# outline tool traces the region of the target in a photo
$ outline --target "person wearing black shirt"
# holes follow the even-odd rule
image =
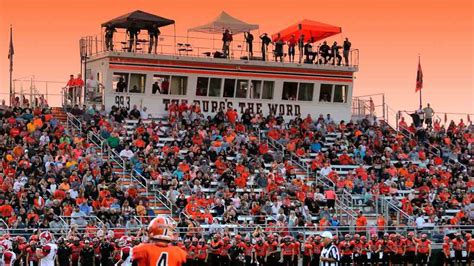
[[[230,46],[233,39],[232,33],[231,33],[227,28],[223,34],[222,40],[223,42],[223,53],[226,59],[227,58],[230,56]]]
[[[305,37],[302,33],[298,39],[299,58],[299,63],[301,63],[303,57],[304,51],[304,41]]]
[[[105,33],[105,40],[106,50],[109,51],[113,51],[113,46],[114,48],[113,41],[113,36],[116,31],[115,26],[114,28],[111,24],[107,24],[106,26]]]
[[[158,37],[161,33],[157,25],[155,24],[154,23],[152,27],[148,29],[149,39],[149,46],[148,53],[151,53],[153,50],[153,48],[156,55],[157,51]]]
[[[114,247],[108,242],[109,241],[104,239],[100,246],[101,260],[101,264],[104,266],[111,266],[112,264],[112,254],[114,250]]]
[[[70,263],[71,252],[71,248],[68,246],[66,244],[63,239],[64,238],[59,238],[58,241],[57,260],[58,265],[61,266],[70,266],[71,262]]]
[[[131,110],[129,115],[130,119],[138,119],[142,116],[140,116],[140,111],[138,110],[136,105],[134,105],[132,110]]]
[[[134,47],[136,47],[136,41],[137,41],[140,30],[135,23],[133,23],[128,27],[127,28],[126,33],[128,34],[129,38],[129,43],[128,52],[131,52]]]
[[[271,42],[271,40],[268,36],[267,33],[262,34],[260,37],[262,43],[261,47],[262,59],[264,61],[266,61],[266,52],[268,48],[268,46]]]
[[[157,91],[160,92],[160,87],[157,81],[152,85],[152,94],[156,94]]]
[[[321,56],[324,60],[324,64],[327,64],[328,60],[330,57],[330,55],[329,50],[330,52],[330,47],[328,46],[326,41],[325,40],[321,46],[320,45],[319,52]]]
[[[282,39],[281,38],[280,33],[278,33],[276,40],[274,43],[275,47],[275,52],[274,50],[275,56],[275,61],[278,61],[278,58],[280,58],[280,62],[283,62],[283,46],[284,44]]]
[[[313,52],[312,47],[311,40],[308,40],[306,44],[304,46],[304,52],[306,57],[305,62],[306,63],[313,63],[315,58],[315,52]]]
[[[345,65],[348,66],[349,64],[349,55],[351,47],[351,42],[347,39],[349,38],[345,38],[345,40],[343,44],[343,56],[345,61]]]
[[[81,262],[81,265],[93,265],[95,264],[94,259],[95,261],[94,250],[91,243],[90,244],[89,240],[85,240],[84,243],[84,248],[81,250],[80,255],[79,261]]]
[[[244,36],[247,46],[249,54],[249,59],[253,57],[253,44],[254,36],[249,32],[244,32]]]
[[[334,62],[334,66],[336,63],[336,58],[337,60],[337,65],[339,65],[340,67],[342,58],[341,55],[339,53],[339,49],[342,48],[342,47],[338,45],[336,41],[335,41],[332,46],[331,49],[332,54],[331,52],[330,58],[333,58]]]
[[[116,86],[116,92],[126,92],[127,83],[125,81],[123,77],[120,77],[120,78]]]

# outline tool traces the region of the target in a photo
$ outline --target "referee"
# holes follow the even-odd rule
[[[320,266],[339,266],[340,256],[337,246],[333,244],[332,238],[333,239],[331,232],[327,231],[326,231],[322,233],[322,235],[324,248],[321,252],[320,261]]]

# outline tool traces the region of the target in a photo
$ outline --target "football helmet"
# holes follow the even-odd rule
[[[158,216],[151,221],[148,227],[148,232],[149,238],[155,240],[170,241],[174,241],[175,239],[175,227],[176,229],[175,221],[168,216]]]

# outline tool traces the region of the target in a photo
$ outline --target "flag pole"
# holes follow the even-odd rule
[[[12,103],[13,84],[12,82],[13,64],[13,49],[12,30],[12,25],[10,25],[10,37],[9,56],[10,63],[9,72],[9,104],[11,107]]]
[[[419,98],[420,110],[422,107],[422,89],[419,89]],[[419,65],[421,64],[420,55],[419,53]]]

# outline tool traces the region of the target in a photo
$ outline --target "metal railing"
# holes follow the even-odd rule
[[[13,93],[12,98],[19,97],[19,105],[22,106],[27,102],[34,107],[43,105],[44,106],[46,105],[56,107],[60,107],[62,102],[62,95],[61,91],[64,86],[65,82],[53,81],[36,80],[34,76],[29,76],[27,77],[18,78],[13,80]],[[8,102],[8,98],[4,100]]]
[[[353,202],[352,195],[344,190],[343,193],[337,193],[335,205],[336,210],[338,215],[342,220],[346,220],[346,224],[354,224],[356,217],[356,213],[353,209]],[[287,154],[291,162],[295,165],[299,167],[306,172],[306,178],[310,177],[311,173],[310,165],[306,162],[301,157],[294,153],[287,150],[285,146],[280,143],[269,137],[259,129],[258,132],[260,139],[266,139],[268,144],[273,148],[282,152],[283,155]],[[324,176],[320,176],[314,171],[315,182],[322,185],[328,189],[335,189],[335,184],[328,178]]]
[[[152,189],[148,180],[135,169],[131,169],[129,174],[130,180],[139,185],[143,188],[148,196],[152,196],[152,202],[155,203],[160,202],[172,215],[173,211],[173,204],[161,191]],[[106,140],[99,135],[93,132],[88,132],[87,137],[88,142],[94,144],[98,148],[99,148],[102,154],[105,150],[110,161],[115,163],[121,170],[120,175],[122,179],[126,179],[127,167],[125,159],[120,156],[117,152],[109,147],[106,147]]]
[[[76,117],[72,114],[68,112],[66,112],[67,119],[66,122],[66,127],[72,131],[73,130],[75,130],[78,131],[81,135],[82,131],[82,121]]]
[[[147,179],[137,171],[134,169],[132,169],[130,176],[132,179],[138,183],[142,184],[146,190],[147,195],[149,195],[153,196],[153,200],[155,204],[159,202],[171,213],[169,214],[173,214],[173,204],[169,198],[159,190],[157,189],[153,189],[153,186],[151,186],[149,180]]]
[[[248,52],[248,46],[242,35],[236,35],[230,45],[227,57],[223,53],[222,39],[207,38],[161,34],[158,39],[156,50],[152,49],[151,54],[211,58],[217,58],[233,60],[262,60],[263,55],[259,38],[255,38],[253,45],[254,49],[252,55]],[[88,57],[103,54],[107,52],[122,53],[126,53],[149,54],[149,40],[148,35],[144,36],[141,34],[135,42],[131,42],[126,34],[122,32],[118,32],[113,35],[112,47],[107,47],[104,38],[100,35],[82,37],[79,42],[81,54]],[[352,67],[359,67],[359,49],[351,49],[348,54],[348,64]],[[265,61],[276,61],[275,52],[275,45],[272,43],[265,48]],[[296,49],[295,62],[301,64],[306,56],[303,54],[303,50]],[[316,64],[323,63],[318,60],[320,56],[317,49],[320,45],[313,43],[313,50],[318,52],[317,56],[314,60]],[[287,48],[283,47],[283,60],[288,62],[287,52]],[[333,57],[331,61],[323,65],[337,67]],[[338,55],[343,56],[341,48]],[[340,64],[345,64],[343,57]]]
[[[379,196],[376,202],[376,209],[379,211],[377,212],[384,215],[386,220],[391,220],[390,214],[394,214],[396,217],[397,225],[404,224],[411,226],[414,225],[414,217],[410,215],[404,211],[398,206],[397,205],[401,203],[396,199],[392,197]],[[397,201],[395,204],[393,200]]]

